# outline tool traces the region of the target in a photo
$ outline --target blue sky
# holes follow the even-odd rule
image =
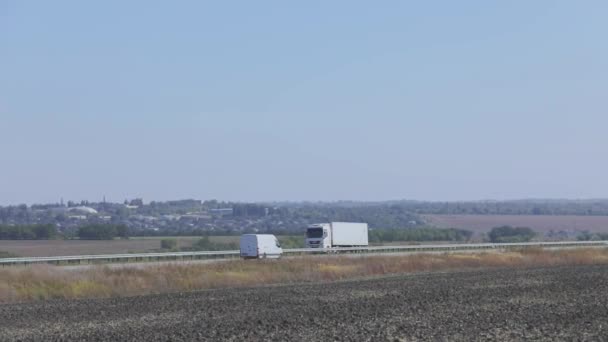
[[[164,2],[146,1],[10,1],[0,1],[0,204],[107,198],[116,201],[137,197],[152,200],[191,198],[249,201],[284,200],[376,200],[393,199],[450,200],[537,198],[608,198],[608,166],[603,149],[607,145],[608,33],[608,3],[604,1],[435,1],[415,2],[303,1]]]

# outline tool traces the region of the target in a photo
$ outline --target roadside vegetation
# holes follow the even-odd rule
[[[128,229],[125,225],[117,224],[88,224],[81,226],[76,229],[75,234],[67,234],[59,232],[55,224],[26,224],[22,225],[0,225],[0,240],[41,240],[64,239],[70,239],[76,237],[85,240],[111,240],[117,238],[128,238]]]
[[[130,238],[128,229],[125,225],[113,224],[89,224],[78,227],[73,236],[60,234],[54,225],[48,224],[44,225],[0,226],[0,240],[40,240],[59,239],[104,240],[125,239]],[[469,241],[474,233],[463,229],[446,229],[427,227],[420,228],[386,229],[370,229],[369,234],[369,242],[376,243],[405,241],[414,241],[418,242],[429,241]],[[228,242],[222,242],[216,241],[217,236],[204,234],[192,246],[183,250],[207,250],[212,251],[217,250],[238,249],[238,239],[241,234],[227,235],[234,237],[234,241]],[[305,247],[303,235],[286,235],[284,231],[270,232],[278,236],[283,248],[301,248]],[[162,237],[160,248],[164,250],[179,250],[177,240],[180,235]]]
[[[161,249],[173,251],[178,249],[178,243],[177,239],[173,238],[169,238],[167,239],[162,239],[160,242]]]
[[[17,255],[7,252],[3,251],[2,251],[0,251],[0,258],[10,258],[17,257]]]
[[[444,229],[432,228],[397,229],[373,229],[369,231],[369,241],[372,243],[378,243],[404,241],[414,241],[418,242],[429,241],[441,241],[460,242],[470,240],[473,235],[471,231],[460,229]]]
[[[204,236],[200,238],[194,238],[190,246],[179,246],[178,239],[173,237],[164,238],[160,240],[160,246],[162,251],[170,251],[174,252],[183,251],[212,251],[235,250],[239,250],[239,242],[240,236]],[[302,236],[283,236],[279,235],[278,238],[283,248],[305,248],[304,237]]]
[[[83,226],[79,227],[77,231],[77,235],[80,239],[89,240],[111,240],[117,238],[128,238],[128,229],[125,225],[113,224],[90,224]]]
[[[51,224],[44,224],[42,225],[0,225],[0,240],[45,240],[52,239],[56,238],[58,234],[55,225]]]
[[[0,269],[0,302],[11,302],[36,300],[128,296],[154,293],[177,292],[230,287],[242,287],[275,284],[310,282],[324,282],[365,277],[421,272],[463,269],[511,267],[529,267],[571,265],[608,264],[608,249],[588,248],[554,251],[535,249],[497,253],[416,254],[404,256],[364,256],[360,257],[324,256],[262,261],[244,261],[238,260],[214,263],[185,263],[112,266],[93,266],[76,269],[47,265],[37,265],[26,267],[9,267]]]
[[[527,227],[520,227],[502,226],[493,228],[488,234],[490,241],[494,243],[510,243],[527,242],[534,238],[536,234],[533,230]]]
[[[577,237],[577,241],[584,241],[603,240],[608,240],[608,233],[594,233],[587,231],[583,231],[585,232],[581,232]]]
[[[231,250],[239,250],[239,242],[230,242],[212,241],[207,235],[195,241],[192,245],[192,250],[199,251],[208,251]]]

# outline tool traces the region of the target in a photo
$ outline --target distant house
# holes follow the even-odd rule
[[[84,206],[79,206],[75,207],[58,207],[49,209],[52,213],[57,214],[83,215],[97,215],[98,211],[90,207]]]
[[[234,208],[219,208],[217,209],[210,209],[209,212],[214,215],[217,216],[232,216],[234,212],[233,209]]]
[[[88,215],[97,215],[98,213],[98,211],[90,207],[82,206],[78,206],[76,207],[72,207],[67,209],[68,212],[73,213]]]
[[[138,215],[134,215],[130,216],[130,218],[135,220],[149,222],[157,221],[159,219],[153,216],[137,214]]]
[[[163,218],[167,220],[174,221],[179,220],[181,216],[180,215],[170,214],[165,214],[167,215],[162,215]]]
[[[179,219],[182,220],[206,220],[211,218],[211,216],[202,214],[184,214],[186,215],[181,215]]]

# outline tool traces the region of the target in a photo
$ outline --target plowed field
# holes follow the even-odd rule
[[[506,225],[517,227],[528,227],[540,233],[546,233],[550,231],[562,231],[575,233],[576,232],[586,231],[604,233],[608,232],[608,216],[582,216],[550,215],[423,215],[424,219],[431,225],[441,228],[457,228],[470,230],[479,233],[485,233],[489,231],[494,227]]]
[[[53,301],[0,305],[0,339],[4,341],[182,341],[202,340],[235,341],[377,341],[458,340],[607,340],[608,333],[608,266],[581,266],[548,268],[450,272],[444,273],[419,274],[323,284],[216,290],[182,294],[153,295],[124,298],[74,301]]]

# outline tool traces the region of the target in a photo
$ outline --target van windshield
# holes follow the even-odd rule
[[[306,233],[306,237],[309,238],[322,238],[323,236],[323,228],[308,228]]]

